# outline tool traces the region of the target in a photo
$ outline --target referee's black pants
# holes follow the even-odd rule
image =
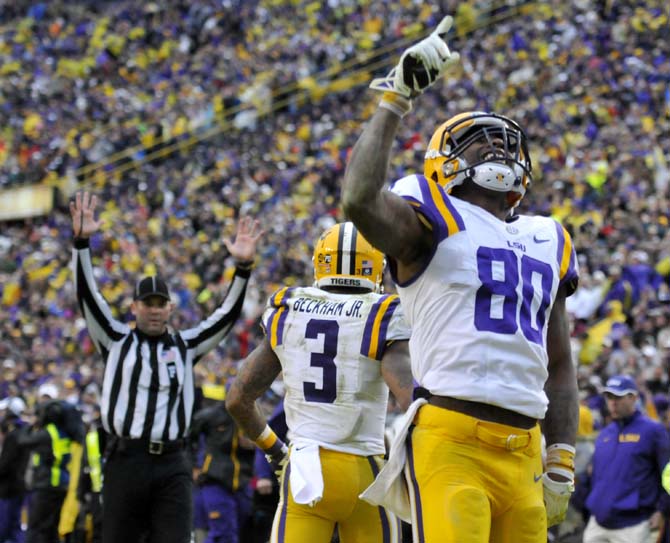
[[[191,464],[184,449],[157,455],[151,454],[145,449],[114,447],[104,466],[102,539],[103,543],[187,543],[191,542],[192,517],[192,483]]]

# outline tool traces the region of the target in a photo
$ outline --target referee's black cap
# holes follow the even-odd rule
[[[151,296],[158,296],[170,301],[169,291],[166,283],[158,276],[147,276],[140,280],[136,285],[134,295],[134,300],[143,300]]]

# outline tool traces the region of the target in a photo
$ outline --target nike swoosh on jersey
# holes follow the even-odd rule
[[[542,478],[542,474],[541,474],[538,476],[534,474],[534,482],[536,483]]]
[[[533,240],[536,243],[543,243],[551,241],[549,238],[545,239],[542,238],[538,238],[537,235],[534,235]]]

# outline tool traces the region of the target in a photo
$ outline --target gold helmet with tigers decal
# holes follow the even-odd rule
[[[384,255],[368,242],[351,222],[337,223],[324,232],[317,241],[315,245],[313,258],[315,282],[316,287],[341,287],[365,289],[380,293],[382,283],[384,264]]]

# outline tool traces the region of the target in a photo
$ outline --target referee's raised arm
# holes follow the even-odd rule
[[[257,221],[244,217],[239,220],[235,239],[223,241],[236,263],[235,275],[224,300],[212,315],[196,326],[182,332],[169,329],[168,322],[175,305],[171,299],[168,283],[158,276],[146,276],[135,284],[131,311],[135,318],[135,328],[113,319],[110,309],[95,284],[88,240],[102,225],[95,217],[96,196],[79,192],[70,206],[74,233],[73,268],[77,298],[91,336],[105,363],[101,401],[102,424],[110,437],[105,455],[106,459],[105,476],[102,490],[103,512],[103,543],[138,541],[149,525],[149,540],[167,543],[189,543],[192,521],[191,465],[185,446],[192,418],[195,393],[193,367],[199,358],[220,343],[233,326],[241,312],[247,285],[255,257],[257,243],[263,233]]]
[[[202,356],[217,346],[231,329],[241,313],[248,281],[254,262],[257,241],[264,232],[259,228],[259,222],[243,216],[239,221],[235,240],[223,240],[226,247],[235,260],[236,267],[232,282],[223,301],[216,311],[206,320],[193,328],[180,333],[188,349],[193,349],[195,353],[195,363]]]
[[[94,277],[89,245],[90,236],[100,229],[102,222],[95,219],[95,210],[97,206],[97,197],[86,192],[78,192],[74,201],[70,203],[70,211],[73,223],[74,242],[72,260],[73,279],[77,298],[82,314],[86,321],[88,331],[97,349],[103,356],[103,361],[107,362],[107,356],[113,342],[120,340],[130,332],[129,326],[114,319],[107,303],[98,290]]]

